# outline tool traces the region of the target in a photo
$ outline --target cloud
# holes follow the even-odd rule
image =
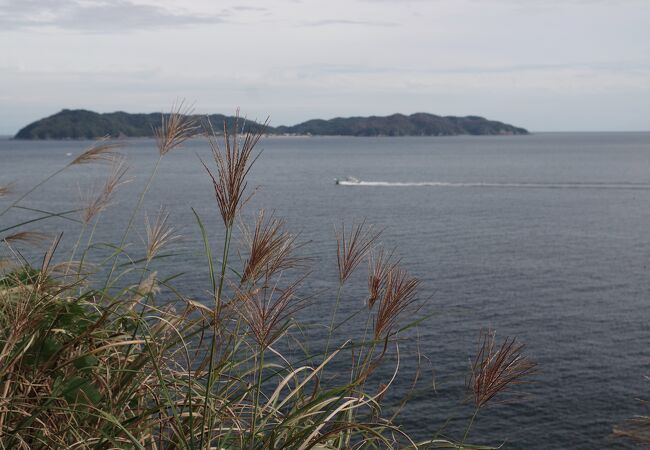
[[[467,66],[450,66],[438,68],[431,68],[396,66],[342,65],[322,64],[300,65],[290,68],[301,78],[313,78],[320,75],[339,75],[394,74],[455,75],[510,74],[525,72],[589,71],[596,72],[608,72],[612,73],[627,72],[631,73],[636,72],[646,73],[650,72],[650,58],[641,60],[589,61],[578,62],[547,64],[523,64]]]
[[[343,25],[366,26],[375,26],[388,27],[397,26],[398,24],[394,22],[358,20],[332,19],[323,19],[321,20],[305,22],[305,25],[310,26],[320,26]]]
[[[231,9],[238,11],[245,11],[264,12],[268,12],[269,10],[268,8],[264,7],[254,6],[240,5],[238,6],[233,6]]]
[[[0,30],[31,29],[45,27],[49,27],[86,32],[98,32],[136,30],[147,28],[157,28],[171,26],[184,26],[194,24],[223,22],[225,17],[218,15],[202,15],[181,11],[170,11],[159,6],[134,3],[130,0],[7,0],[0,1]]]
[[[648,0],[528,0],[524,1],[518,0],[492,0],[497,3],[511,6],[513,9],[523,11],[547,11],[556,12],[560,9],[565,8],[582,8],[605,7],[609,8],[616,7],[633,7],[637,6],[648,7]],[[470,0],[476,4],[484,5],[484,0]]]

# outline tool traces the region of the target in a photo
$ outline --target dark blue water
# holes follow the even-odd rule
[[[498,444],[506,440],[506,448],[552,449],[628,448],[623,443],[608,437],[613,425],[634,414],[647,412],[634,398],[643,397],[650,387],[642,377],[650,372],[650,272],[650,134],[573,134],[503,137],[403,138],[274,138],[263,141],[264,152],[251,174],[250,184],[260,188],[243,213],[249,218],[259,206],[274,210],[310,244],[303,249],[316,268],[305,288],[322,293],[303,315],[311,323],[330,314],[336,282],[334,224],[363,218],[385,229],[381,240],[389,247],[397,247],[406,267],[422,279],[421,298],[428,300],[419,314],[434,314],[407,336],[419,335],[419,348],[409,339],[402,344],[398,394],[404,394],[416,370],[413,358],[418,350],[429,359],[422,359],[421,381],[401,419],[406,427],[424,439],[446,426],[443,432],[459,438],[472,408],[462,404],[464,379],[481,328],[493,327],[501,337],[517,336],[541,367],[535,383],[525,387],[526,397],[517,403],[491,406],[480,414],[471,436],[481,443]],[[175,284],[183,291],[201,299],[209,284],[201,253],[201,245],[190,207],[195,207],[208,225],[215,246],[223,232],[210,184],[195,154],[209,157],[204,144],[196,140],[166,157],[145,204],[151,214],[163,203],[172,211],[171,219],[185,237],[174,246],[175,260],[161,260],[159,275],[186,272]],[[15,180],[17,192],[26,189],[87,145],[81,142],[21,142],[0,140],[0,184]],[[117,205],[104,214],[103,226],[97,231],[97,240],[117,240],[116,230],[122,230],[126,214],[157,156],[150,140],[133,140],[127,149],[135,180],[117,196]],[[53,210],[72,209],[78,206],[78,192],[104,172],[99,167],[77,167],[59,176],[24,203],[32,207]],[[343,314],[360,307],[365,290],[363,267],[343,298]],[[444,183],[431,186],[335,186],[333,178],[350,175],[365,181],[396,183]],[[77,237],[74,223],[56,220],[33,229],[64,230],[67,246]],[[26,211],[3,217],[0,226],[30,215]],[[341,341],[360,327],[352,323],[338,333]],[[138,245],[144,230],[140,216],[133,241]],[[396,358],[388,358],[389,372]]]

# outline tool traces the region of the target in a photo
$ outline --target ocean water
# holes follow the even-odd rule
[[[313,273],[303,289],[318,294],[303,315],[317,340],[332,308],[336,279],[334,225],[364,219],[384,229],[381,243],[397,250],[406,268],[422,279],[420,314],[431,316],[407,334],[400,348],[400,369],[395,399],[407,392],[416,370],[417,353],[422,354],[419,380],[400,422],[422,439],[439,433],[460,437],[473,410],[464,403],[464,380],[482,328],[493,327],[499,337],[514,336],[526,344],[526,353],[539,364],[539,372],[518,402],[491,405],[479,415],[469,440],[516,449],[568,449],[629,448],[627,443],[609,437],[612,427],[627,417],[648,412],[636,399],[650,396],[650,384],[642,378],[650,372],[650,133],[544,133],[527,136],[418,138],[268,138],[259,145],[264,150],[250,175],[250,187],[258,189],[243,213],[249,219],[260,206],[276,212],[308,243],[302,253],[312,258]],[[184,274],[174,281],[181,291],[203,299],[209,283],[191,207],[203,217],[215,246],[223,232],[209,181],[198,158],[210,158],[204,141],[194,141],[166,156],[146,201],[146,210],[153,214],[162,203],[172,211],[171,220],[185,237],[174,245],[175,258],[161,261],[159,275]],[[26,189],[81,151],[89,142],[25,142],[0,139],[0,184],[14,181],[17,192]],[[127,140],[133,182],[116,197],[116,205],[106,212],[96,240],[116,240],[139,191],[157,156],[152,140]],[[62,173],[24,202],[27,207],[58,211],[78,208],[78,196],[104,173],[101,167],[84,166]],[[363,266],[343,295],[342,316],[359,308],[365,291]],[[60,219],[30,224],[35,230],[64,231],[64,247],[76,239],[76,224]],[[17,220],[35,217],[33,212],[17,211],[2,218],[0,229]],[[341,341],[360,328],[353,320],[335,337]],[[334,178],[353,176],[363,183],[335,186]],[[132,239],[138,244],[144,235],[140,216]],[[395,356],[388,357],[385,375],[393,372]]]

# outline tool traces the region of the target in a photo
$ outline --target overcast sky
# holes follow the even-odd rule
[[[25,124],[65,108],[84,108],[99,111],[151,112],[166,109],[179,97],[195,103],[196,112],[232,112],[238,105],[249,118],[271,116],[272,125],[291,124],[318,117],[424,112],[446,115],[481,115],[538,131],[569,130],[650,130],[650,0],[182,0],[0,0],[0,134],[13,134]]]

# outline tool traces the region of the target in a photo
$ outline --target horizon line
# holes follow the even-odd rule
[[[485,137],[492,138],[501,136],[499,135],[483,135],[459,134],[458,135],[430,136],[419,136],[415,135],[411,136],[389,136],[385,135],[369,136],[330,135],[268,135],[267,137],[279,138],[284,137],[310,137],[333,138],[429,138],[433,139],[440,138],[471,137]],[[644,130],[536,130],[528,130],[528,136],[539,134],[618,134],[641,133],[650,133],[650,129]],[[15,139],[16,133],[11,134],[7,134],[0,132],[0,139],[5,140],[12,140],[29,142],[38,141],[93,141],[97,139],[30,139],[26,140],[22,139]],[[156,139],[153,137],[142,136],[138,137],[127,137],[122,139]],[[518,135],[512,137],[524,137],[527,135]],[[113,138],[117,140],[123,138]]]

